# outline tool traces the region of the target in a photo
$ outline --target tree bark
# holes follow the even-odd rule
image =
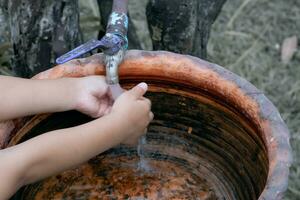
[[[10,38],[9,24],[8,19],[8,8],[7,6],[8,0],[0,0],[0,46],[3,43],[9,42]]]
[[[153,44],[153,50],[166,50],[184,54],[188,54],[202,58],[206,58],[206,48],[209,37],[211,26],[220,12],[221,9],[226,0],[171,0],[173,1],[165,0],[150,0],[147,6],[146,12],[148,21],[149,29]]]
[[[13,46],[13,51],[14,55],[12,59],[12,66],[13,70],[17,76],[26,77],[30,77],[37,73],[47,69],[54,65],[56,58],[80,44],[79,13],[78,2],[71,0],[50,0],[46,1],[42,0],[14,0],[8,2],[8,7],[11,31],[11,39]]]
[[[108,19],[112,9],[112,5],[113,1],[111,0],[98,0],[99,10],[101,18],[101,23],[100,21],[102,28],[104,29],[99,31],[99,39],[103,37],[105,34],[106,28],[108,21]],[[141,45],[138,39],[135,27],[128,13],[128,22],[129,20],[128,27],[128,35],[127,33],[128,41],[128,49],[141,49]]]

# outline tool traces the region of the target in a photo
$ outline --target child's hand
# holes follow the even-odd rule
[[[76,102],[75,109],[83,113],[95,118],[100,117],[110,112],[113,102],[111,95],[110,96],[108,85],[107,85],[104,77],[102,76],[89,76],[87,77],[79,78],[77,82],[77,88],[78,92],[76,92]]]
[[[138,139],[141,135],[145,134],[147,126],[152,120],[154,116],[151,110],[151,103],[149,99],[143,97],[147,90],[147,83],[141,83],[130,90],[123,93],[115,102],[112,108],[111,114],[115,115],[116,123],[120,123],[124,131],[123,130],[124,135],[121,135],[124,139],[122,143],[131,145],[137,143]]]

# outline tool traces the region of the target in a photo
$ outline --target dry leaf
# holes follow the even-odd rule
[[[298,41],[297,37],[296,36],[292,36],[292,37],[287,38],[283,41],[281,49],[281,58],[282,62],[286,64],[290,61],[297,49]]]

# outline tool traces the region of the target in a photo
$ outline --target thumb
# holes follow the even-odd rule
[[[146,83],[142,82],[143,83],[140,83],[131,89],[130,92],[134,97],[139,98],[143,96],[146,92],[148,89],[148,85]]]

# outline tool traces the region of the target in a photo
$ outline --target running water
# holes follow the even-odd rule
[[[138,170],[140,170],[142,172],[150,172],[151,170],[151,168],[148,163],[142,150],[143,147],[146,143],[146,136],[144,135],[140,137],[137,148],[137,152],[139,159],[138,166]],[[124,91],[119,84],[112,84],[114,85],[109,85],[113,99],[116,100]]]
[[[113,99],[116,100],[124,91],[119,84],[112,84],[114,85],[109,85]]]
[[[147,141],[146,140],[146,135],[144,135],[140,137],[137,148],[137,152],[139,159],[138,166],[138,170],[140,170],[142,172],[150,172],[151,170],[151,168],[146,158],[145,157],[144,152],[142,150],[143,146],[145,145]]]

